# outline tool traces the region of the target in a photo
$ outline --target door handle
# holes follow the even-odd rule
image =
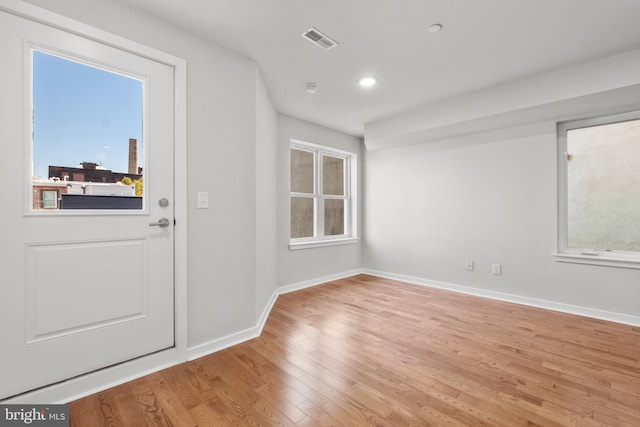
[[[158,222],[150,223],[149,226],[158,226],[162,228],[167,227],[169,226],[170,222],[171,221],[167,218],[161,218]]]

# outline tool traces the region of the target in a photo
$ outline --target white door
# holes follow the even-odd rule
[[[0,180],[2,184],[0,287],[0,400],[15,395],[174,346],[173,134],[173,68],[143,57],[0,11],[0,145]],[[85,172],[47,183],[33,181],[36,158],[43,149],[32,146],[33,122],[43,119],[32,110],[32,78],[34,51],[81,66],[140,82],[142,98],[142,137],[137,146],[137,155],[144,164],[142,170],[112,172],[137,172],[143,177],[142,196],[92,196],[94,201],[115,200],[115,205],[98,204],[99,208],[78,207],[66,202],[71,209],[60,209],[62,186],[67,185],[69,195],[75,186],[86,193],[75,197],[109,193],[115,185],[105,177],[100,186],[80,181]],[[107,167],[88,163],[87,172],[105,175]],[[119,203],[124,199],[136,202],[124,210]],[[151,226],[162,218],[167,218],[167,226]],[[70,159],[74,150],[63,150]],[[106,120],[101,125],[108,128],[113,124]],[[66,125],[58,122],[59,131]],[[79,158],[90,163],[94,159]],[[99,142],[105,150],[109,145]],[[78,168],[77,164],[63,165]]]

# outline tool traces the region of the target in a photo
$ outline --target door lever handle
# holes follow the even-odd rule
[[[170,222],[171,221],[167,218],[161,218],[158,222],[150,223],[149,226],[158,226],[162,228],[167,227],[169,226]]]

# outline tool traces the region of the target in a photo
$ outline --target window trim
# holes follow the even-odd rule
[[[27,105],[28,109],[26,115],[29,119],[26,125],[28,138],[25,162],[26,194],[30,195],[34,188],[33,180],[34,130],[33,113],[34,107],[33,103],[34,93],[33,81],[34,77],[34,51],[91,68],[92,68],[142,82],[142,143],[148,139],[149,89],[149,77],[137,74],[123,66],[119,59],[97,59],[98,52],[91,55],[87,55],[80,52],[68,52],[58,48],[50,47],[38,42],[25,41],[23,47],[23,59],[27,72],[26,77],[30,84],[26,87]],[[28,195],[24,200],[24,217],[77,217],[84,216],[88,217],[97,216],[149,216],[148,201],[146,195],[149,191],[146,180],[144,183],[141,209],[60,209],[60,201],[57,209],[35,209]],[[128,54],[130,53],[165,65],[172,64],[173,59],[153,59],[164,57],[164,53],[157,52],[157,56],[138,54],[136,50],[120,48],[118,44],[106,44],[99,40],[93,40],[99,45],[103,45],[109,50],[115,49]],[[149,159],[148,144],[143,144],[142,159]],[[68,180],[74,181],[72,173]],[[171,65],[175,73],[177,66]],[[42,181],[47,181],[43,176]]]
[[[558,180],[558,205],[557,252],[553,253],[554,260],[558,262],[573,263],[614,267],[640,269],[640,251],[628,251],[593,248],[569,248],[568,243],[568,207],[567,132],[571,130],[635,120],[640,120],[640,110],[617,114],[557,123],[557,140]]]
[[[312,197],[314,201],[314,237],[292,238],[289,233],[289,249],[293,250],[358,243],[357,230],[357,154],[352,152],[299,140],[291,139],[289,146],[289,166],[291,161],[291,150],[295,149],[314,153],[314,192],[312,196],[306,193],[291,192],[290,175],[288,180],[289,186],[289,213],[292,197]],[[322,194],[322,159],[324,155],[344,159],[344,196],[328,195]],[[345,201],[345,215],[344,234],[329,236],[324,236],[324,215],[319,215],[323,210],[323,203],[325,199],[339,199]],[[289,228],[292,220],[289,216]]]

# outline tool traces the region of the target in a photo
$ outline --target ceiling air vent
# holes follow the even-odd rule
[[[338,43],[332,39],[325,35],[315,28],[311,27],[303,33],[302,32],[302,37],[317,45],[325,50],[329,50],[334,47],[338,45]]]

